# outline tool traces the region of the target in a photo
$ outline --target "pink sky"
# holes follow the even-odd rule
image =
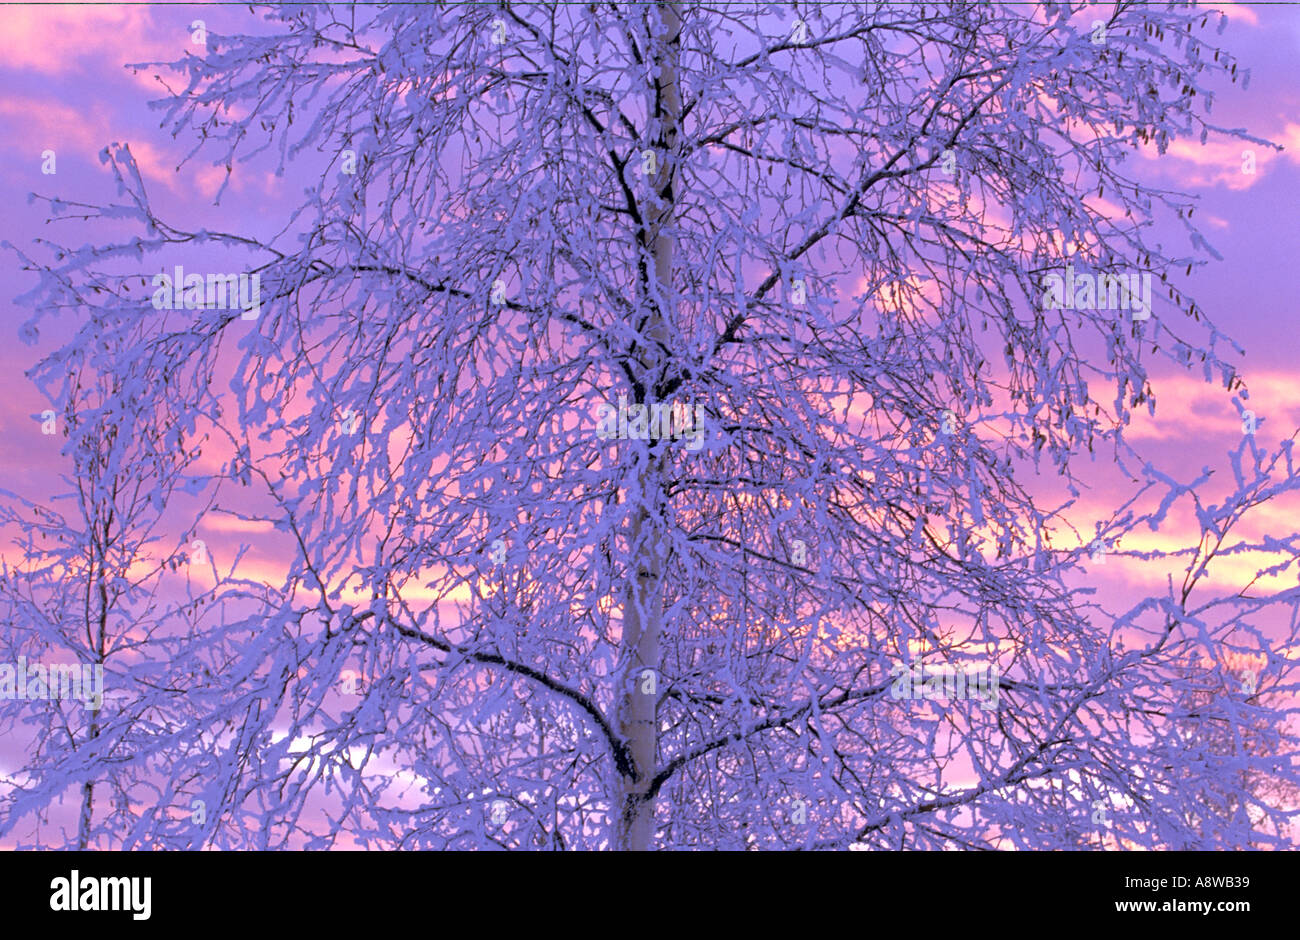
[[[154,70],[131,72],[124,63],[175,58],[192,50],[190,24],[201,18],[209,31],[251,31],[258,27],[246,10],[238,7],[9,6],[0,36],[0,71],[6,92],[0,100],[0,168],[4,182],[5,239],[26,248],[34,237],[59,233],[43,224],[42,205],[26,201],[30,191],[93,202],[112,198],[111,177],[96,156],[111,141],[129,142],[160,213],[195,227],[268,230],[287,214],[300,190],[294,178],[277,178],[264,160],[239,170],[218,207],[212,202],[226,172],[196,161],[175,172],[191,141],[170,139],[145,103],[162,89]],[[1265,445],[1300,426],[1297,314],[1290,281],[1300,225],[1294,210],[1300,181],[1300,86],[1294,82],[1294,64],[1300,49],[1300,6],[1225,5],[1231,21],[1224,38],[1253,71],[1249,90],[1227,85],[1217,98],[1213,118],[1224,127],[1241,127],[1285,146],[1281,154],[1236,143],[1180,141],[1161,157],[1153,151],[1138,158],[1150,182],[1199,195],[1198,216],[1224,261],[1194,272],[1189,286],[1208,315],[1247,350],[1240,363],[1250,391],[1250,405],[1266,422],[1259,435]],[[1156,463],[1184,479],[1205,464],[1221,466],[1223,453],[1240,439],[1240,423],[1226,391],[1163,362],[1156,366],[1157,414],[1139,416],[1130,435]],[[61,436],[42,436],[37,416],[47,405],[22,374],[51,343],[32,348],[13,340],[27,314],[10,302],[32,283],[8,252],[0,263],[0,316],[12,332],[0,349],[5,394],[0,409],[5,445],[0,452],[2,485],[35,496],[64,470],[57,451]],[[1098,456],[1096,487],[1085,502],[1103,511],[1123,485],[1106,459]],[[201,532],[218,561],[244,533],[214,518]],[[1097,575],[1142,590],[1159,574],[1119,562]],[[1169,547],[1192,533],[1191,519],[1153,535],[1153,544]],[[43,153],[56,152],[57,174],[42,175]],[[1242,173],[1244,149],[1256,150],[1256,173]],[[1186,234],[1169,230],[1169,243],[1180,249]],[[85,237],[69,230],[68,238],[79,244]]]
[[[0,164],[5,222],[1,237],[29,251],[34,237],[58,237],[58,226],[45,226],[42,205],[27,200],[30,191],[94,203],[114,199],[112,179],[97,155],[110,142],[129,142],[160,214],[195,228],[274,231],[296,203],[302,183],[291,174],[278,179],[265,159],[238,170],[219,207],[212,204],[226,171],[195,161],[176,171],[193,140],[171,140],[146,102],[162,92],[152,69],[132,74],[125,62],[176,58],[191,50],[190,23],[201,17],[210,31],[256,31],[255,21],[244,7],[9,6],[0,11],[0,82]],[[1300,51],[1300,6],[1221,6],[1230,10],[1225,40],[1252,70],[1250,88],[1224,86],[1211,117],[1221,126],[1244,129],[1285,146],[1281,153],[1223,141],[1181,141],[1161,157],[1153,152],[1137,158],[1147,181],[1200,196],[1197,215],[1224,261],[1197,271],[1188,285],[1203,311],[1247,351],[1240,360],[1265,450],[1300,426],[1300,313],[1288,282],[1295,273],[1294,251],[1300,240],[1300,84],[1294,80]],[[0,313],[8,338],[0,347],[0,441],[0,486],[37,499],[47,496],[67,466],[58,453],[63,437],[42,435],[38,416],[48,405],[22,373],[54,345],[50,336],[34,349],[17,341],[17,331],[29,314],[11,301],[33,284],[11,252],[0,253]],[[1128,436],[1158,465],[1187,482],[1205,465],[1226,468],[1223,455],[1241,440],[1241,423],[1223,387],[1162,362],[1153,376],[1159,405],[1154,419],[1140,414]],[[1165,576],[1179,567],[1112,560],[1088,575],[1113,610],[1147,593],[1163,593]],[[276,568],[271,537],[220,516],[203,521],[199,533],[223,570],[241,540],[254,543],[245,576]],[[1093,492],[1085,495],[1075,521],[1081,530],[1116,504],[1125,485],[1106,454],[1098,451]],[[1167,526],[1122,549],[1151,550],[1195,543],[1196,519],[1180,511]],[[1291,504],[1259,521],[1280,536],[1295,531],[1300,512]],[[1221,585],[1249,579],[1255,565],[1247,558],[1215,571]],[[1175,250],[1189,248],[1184,232],[1167,229],[1164,235]],[[56,152],[57,174],[42,174],[43,151]],[[1256,173],[1242,173],[1243,150],[1255,149]],[[79,246],[86,236],[66,222],[66,239]]]

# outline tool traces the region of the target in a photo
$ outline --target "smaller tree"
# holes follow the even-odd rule
[[[165,830],[145,818],[168,811],[174,802],[168,788],[185,782],[174,775],[193,748],[175,733],[194,716],[185,691],[174,684],[178,656],[216,596],[216,588],[199,586],[216,570],[192,524],[177,546],[177,496],[200,452],[195,439],[182,443],[190,430],[164,403],[142,401],[138,390],[163,377],[145,372],[128,386],[118,376],[98,375],[86,355],[56,371],[35,370],[36,378],[60,378],[46,390],[61,411],[45,411],[42,422],[62,430],[63,454],[72,469],[67,492],[44,504],[1,490],[0,521],[15,536],[16,558],[0,560],[0,604],[7,627],[0,637],[0,658],[11,665],[23,660],[25,676],[15,673],[15,696],[0,700],[0,728],[24,749],[23,770],[9,779],[0,798],[0,836],[18,832],[20,846],[78,848],[126,848],[135,843],[166,845]],[[43,827],[54,820],[70,789],[77,799],[75,835],[60,821],[55,839]],[[57,665],[78,667],[76,684]],[[20,828],[30,816],[37,820],[32,831]],[[33,676],[45,675],[44,691]]]

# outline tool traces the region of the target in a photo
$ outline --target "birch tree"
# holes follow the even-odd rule
[[[212,563],[179,509],[178,488],[191,484],[201,442],[186,436],[187,419],[175,406],[184,402],[153,399],[152,392],[168,384],[157,370],[144,368],[129,380],[97,374],[88,356],[74,354],[60,363],[56,384],[45,389],[60,410],[47,409],[40,417],[46,436],[63,447],[70,473],[39,503],[6,490],[0,519],[16,537],[0,571],[0,604],[5,620],[0,722],[6,742],[26,742],[25,761],[6,780],[4,819],[21,846],[85,849],[175,845],[164,837],[173,801],[164,795],[193,777],[184,767],[193,757],[190,742],[170,738],[194,717],[188,690],[171,684],[193,665],[181,663],[185,635],[203,621],[216,595],[188,574]],[[58,819],[57,807],[73,789],[73,828]],[[151,395],[141,402],[140,389],[149,387]],[[134,339],[145,340],[137,324]]]
[[[1170,763],[1167,736],[1188,721],[1205,731],[1242,716],[1277,732],[1268,749],[1196,766],[1196,776],[1255,804],[1255,824],[1215,829],[1215,848],[1281,843],[1275,826],[1296,809],[1242,788],[1242,769],[1282,784],[1296,779],[1286,706],[1219,698],[1192,714],[1175,703],[1196,681],[1176,668],[1246,645],[1294,650],[1296,534],[1237,535],[1247,517],[1296,491],[1289,440],[1272,454],[1251,436],[1229,457],[1237,481],[1222,504],[1205,501],[1211,475],[1158,471],[1124,439],[1135,408],[1157,409],[1151,370],[1162,357],[1241,394],[1234,348],[1179,284],[1215,252],[1193,223],[1194,198],[1148,184],[1127,161],[1182,137],[1258,139],[1208,123],[1215,91],[1246,75],[1217,37],[1223,16],[1177,5],[671,4],[345,6],[272,7],[246,36],[207,32],[207,48],[170,65],[182,80],[160,106],[164,130],[233,175],[265,166],[307,190],[291,215],[262,231],[211,206],[197,219],[162,219],[125,144],[104,149],[120,198],[104,207],[50,200],[65,225],[134,224],[139,233],[20,258],[37,276],[29,334],[57,311],[87,326],[37,369],[53,381],[72,352],[149,327],[94,359],[103,374],[129,384],[158,364],[203,392],[155,389],[189,404],[183,447],[202,434],[212,471],[194,479],[218,515],[266,532],[220,570],[228,614],[188,631],[180,667],[163,682],[199,704],[179,715],[192,785],[216,795],[207,822],[186,830],[152,817],[139,834],[201,847],[816,848],[1171,847],[1197,838],[1185,763]],[[213,304],[210,291],[162,314],[150,300],[156,273],[180,265],[259,277],[258,310]],[[1187,566],[1184,584],[1117,610],[1088,596],[1099,543],[1117,560]],[[1195,505],[1200,546],[1158,556],[1117,547],[1140,526],[1159,529],[1181,505]],[[1089,455],[1104,454],[1135,482],[1102,517],[1081,500]],[[1204,588],[1215,558],[1268,557],[1258,583],[1221,597]],[[1100,291],[1080,303],[1049,303],[1048,275],[1093,276]],[[1181,255],[1151,234],[1154,222],[1185,227],[1193,252]],[[1294,693],[1293,654],[1273,654],[1272,690]],[[1039,470],[1061,482],[1064,505],[1032,492]],[[210,651],[224,665],[211,676],[191,667]],[[1126,286],[1154,282],[1148,308]],[[941,676],[907,688],[913,667]]]

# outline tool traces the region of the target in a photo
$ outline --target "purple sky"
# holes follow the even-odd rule
[[[158,127],[159,115],[146,105],[163,90],[155,68],[134,73],[124,63],[173,59],[191,50],[190,23],[201,17],[210,31],[256,31],[257,21],[241,7],[9,7],[2,11],[6,28],[0,32],[0,75],[4,84],[0,162],[6,222],[3,237],[25,247],[37,236],[54,234],[78,245],[89,237],[72,223],[44,226],[43,205],[26,201],[30,191],[96,203],[113,197],[111,177],[96,155],[109,142],[129,142],[160,214],[191,227],[269,231],[285,218],[301,190],[292,175],[276,178],[266,159],[238,169],[219,207],[212,204],[225,171],[196,160],[175,171],[193,141],[172,139]],[[1292,276],[1300,220],[1294,210],[1300,186],[1300,88],[1294,80],[1294,64],[1300,48],[1300,6],[1232,6],[1225,40],[1251,68],[1250,88],[1222,87],[1211,117],[1224,127],[1243,127],[1286,148],[1281,154],[1256,147],[1257,173],[1243,174],[1241,143],[1179,141],[1167,154],[1138,157],[1150,182],[1199,195],[1198,217],[1224,261],[1194,272],[1189,285],[1204,311],[1247,350],[1242,363],[1254,410],[1268,421],[1264,444],[1300,426],[1300,374]],[[17,327],[28,315],[10,302],[33,283],[8,252],[0,262],[0,312],[11,339],[0,346],[0,379],[6,386],[0,413],[5,445],[0,455],[4,485],[34,495],[61,471],[57,437],[42,436],[35,416],[47,406],[22,374],[50,344],[49,336],[36,349],[16,342]],[[1160,466],[1188,472],[1221,461],[1223,452],[1240,440],[1240,423],[1226,391],[1157,361],[1157,416],[1140,416],[1132,432]],[[1112,564],[1105,577],[1164,581],[1163,573]],[[1112,481],[1099,458],[1097,510],[1113,502]],[[1151,548],[1185,536],[1179,527],[1153,534]],[[56,152],[57,174],[42,175],[42,152]],[[207,532],[219,558],[228,533]],[[1170,230],[1170,247],[1186,250],[1185,234]]]
[[[27,202],[31,191],[97,204],[115,198],[111,176],[97,155],[110,142],[129,142],[160,215],[194,228],[275,232],[298,200],[303,184],[292,173],[277,179],[267,158],[239,168],[219,206],[212,204],[226,171],[204,164],[207,154],[175,171],[194,140],[170,138],[146,103],[164,91],[152,68],[135,73],[123,67],[128,62],[174,59],[192,49],[189,26],[200,17],[213,32],[256,32],[256,20],[243,7],[6,7],[0,10],[0,79],[5,89],[0,101],[0,160],[5,224],[0,236],[30,252],[34,237],[58,237],[74,245],[111,234],[101,228],[92,236],[76,221],[45,226],[44,205]],[[1300,6],[1213,5],[1231,11],[1224,40],[1251,70],[1250,88],[1220,87],[1211,120],[1282,144],[1282,153],[1211,139],[1207,146],[1182,140],[1165,155],[1142,155],[1141,175],[1151,183],[1200,196],[1196,215],[1224,261],[1196,271],[1188,286],[1207,316],[1247,350],[1241,362],[1253,410],[1268,423],[1259,431],[1265,449],[1300,426],[1300,321],[1294,297],[1295,248],[1300,242],[1300,85],[1295,79],[1300,46]],[[0,253],[0,314],[8,339],[0,345],[0,441],[0,486],[37,499],[47,497],[66,465],[57,453],[63,436],[43,436],[37,416],[48,405],[22,373],[54,345],[49,335],[35,348],[18,342],[18,326],[30,315],[11,301],[34,284],[11,252]],[[1180,372],[1167,362],[1155,360],[1156,418],[1139,415],[1129,436],[1158,465],[1186,481],[1203,465],[1224,466],[1223,454],[1241,440],[1241,423],[1222,385],[1203,382],[1200,372]],[[1120,601],[1162,588],[1176,565],[1114,561],[1094,574],[1099,589]],[[1089,507],[1099,513],[1117,504],[1118,480],[1107,455],[1098,451],[1095,491],[1084,498],[1075,524],[1090,524]],[[1168,549],[1195,542],[1196,521],[1183,515],[1130,550]],[[219,563],[228,563],[237,542],[250,536],[206,519],[200,532]],[[1244,557],[1227,561],[1215,571],[1219,584],[1241,583],[1257,570],[1257,560]],[[253,552],[245,576],[276,569],[276,559],[265,540]],[[1292,503],[1256,523],[1294,531],[1299,508]],[[1191,248],[1183,232],[1165,229],[1175,252]],[[56,153],[57,173],[42,175],[43,151]],[[1255,149],[1256,174],[1241,171],[1245,149]]]

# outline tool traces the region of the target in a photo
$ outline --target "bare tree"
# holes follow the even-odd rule
[[[212,395],[184,399],[218,443],[212,512],[275,527],[262,546],[283,570],[225,582],[245,608],[192,637],[190,651],[221,650],[223,674],[167,677],[202,701],[184,727],[220,800],[192,844],[443,847],[967,847],[1185,844],[1195,823],[1170,783],[1159,735],[1190,716],[1144,705],[1188,690],[1165,662],[1218,651],[1245,619],[1273,617],[1276,643],[1293,643],[1297,590],[1194,601],[1210,558],[1191,558],[1187,589],[1112,612],[1085,597],[1091,537],[1074,538],[1070,507],[1043,507],[1024,481],[1044,460],[1077,497],[1076,456],[1103,447],[1121,467],[1143,466],[1123,435],[1135,407],[1156,408],[1149,361],[1159,355],[1241,387],[1217,330],[1176,283],[1210,248],[1191,222],[1194,200],[1126,174],[1125,159],[1144,144],[1229,132],[1205,122],[1215,81],[1238,78],[1237,62],[1212,36],[1217,14],[1119,2],[1103,20],[1068,4],[508,4],[271,8],[255,35],[209,36],[206,53],[174,64],[189,81],[162,103],[164,126],[227,166],[264,159],[312,185],[276,235],[161,220],[125,146],[105,150],[126,198],[107,208],[55,202],[56,214],[139,224],[143,235],[37,262],[36,323],[50,309],[98,310],[96,323],[147,322],[150,336],[96,361],[125,383],[159,361]],[[1295,535],[1230,542],[1243,511],[1296,489],[1289,445],[1270,457],[1251,439],[1235,455],[1237,497],[1199,516],[1222,551],[1268,553],[1280,574],[1295,564]],[[258,277],[259,306],[215,305],[205,283],[160,313],[153,269],[123,266],[148,252],[161,265]],[[1108,545],[1204,489],[1147,466],[1132,474],[1142,487],[1096,530]],[[1146,224],[1162,217],[1185,224],[1199,255],[1174,255],[1154,244]],[[1099,288],[1087,301],[1051,303],[1050,279],[1077,272]],[[1113,834],[1094,821],[1096,803],[1123,795],[1136,807]],[[1220,848],[1245,844],[1252,833],[1232,826],[1215,835]],[[68,348],[86,350],[109,325],[83,332]],[[1281,713],[1256,702],[1252,721],[1276,724]],[[1291,688],[1292,661],[1281,660],[1277,687]],[[1205,770],[1227,780],[1239,761]],[[1223,702],[1194,718],[1221,721]]]
[[[96,373],[87,356],[63,360],[57,388],[47,389],[63,408],[41,415],[45,431],[61,442],[73,475],[47,505],[7,492],[0,519],[17,534],[18,556],[0,569],[0,601],[6,613],[4,701],[0,702],[0,719],[11,737],[30,741],[27,763],[9,781],[4,807],[8,826],[34,814],[22,836],[29,845],[78,849],[120,847],[140,838],[139,804],[152,806],[159,793],[183,781],[187,744],[167,739],[194,718],[185,691],[159,679],[182,675],[186,667],[173,658],[215,597],[187,574],[209,563],[202,540],[176,541],[176,528],[184,520],[174,496],[201,451],[167,401],[138,398],[139,386]],[[58,809],[71,787],[76,793],[75,834],[68,834]],[[162,589],[183,570],[183,598]]]

